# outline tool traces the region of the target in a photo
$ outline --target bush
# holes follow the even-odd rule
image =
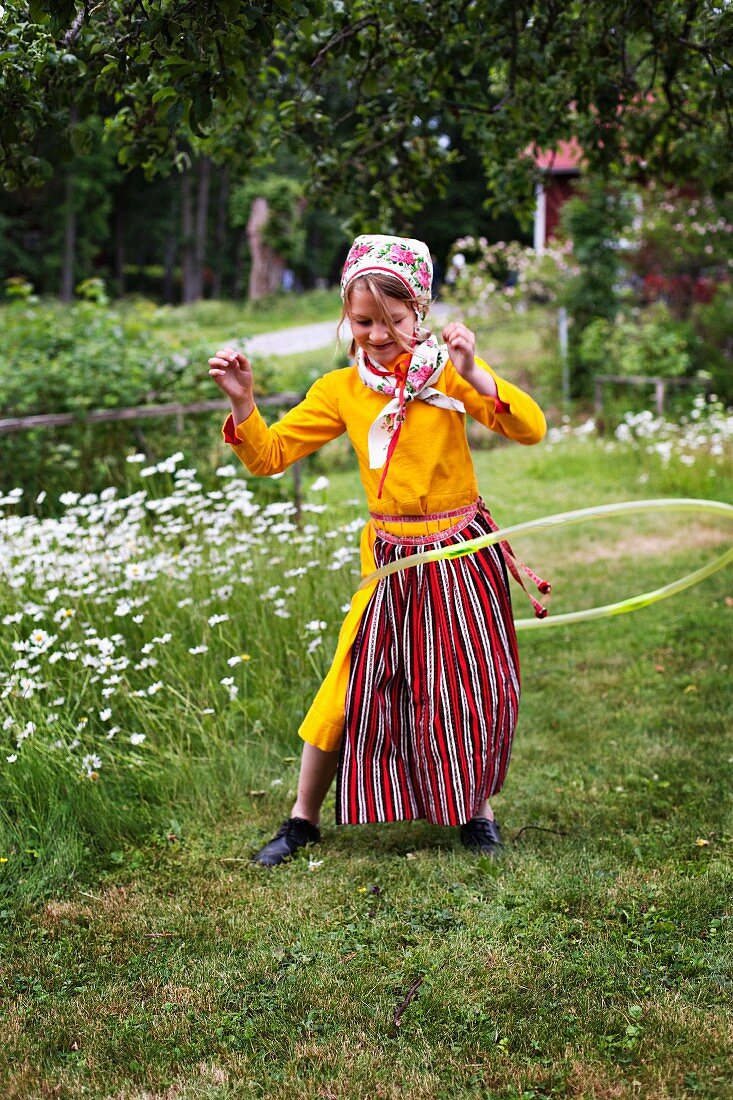
[[[663,300],[677,318],[687,319],[697,304],[711,302],[719,284],[727,281],[733,261],[733,208],[731,199],[686,193],[682,190],[661,190],[652,181],[636,195],[637,212],[627,235],[627,262],[630,269],[641,282],[640,289],[643,302]]]
[[[215,399],[219,392],[213,386],[206,367],[212,344],[186,328],[171,326],[165,313],[166,327],[161,329],[161,309],[146,301],[109,308],[102,285],[91,279],[78,289],[86,299],[69,305],[36,301],[28,284],[12,284],[12,300],[0,312],[0,416],[9,418],[47,413],[79,413],[79,425],[0,436],[0,466],[4,472],[0,489],[20,485],[28,494],[43,491],[56,496],[72,483],[82,492],[96,491],[110,483],[125,484],[125,455],[142,449],[150,459],[178,450],[198,459],[217,448],[218,427],[224,415],[188,417],[182,430],[173,417],[134,422],[84,423],[83,414],[90,410]],[[268,391],[272,374],[260,365],[257,373],[258,385]]]
[[[680,377],[693,373],[693,351],[695,336],[691,326],[673,319],[667,309],[661,303],[651,309],[617,316],[615,320],[597,318],[588,325],[581,337],[578,351],[580,360],[590,373],[608,372],[629,375]]]
[[[733,286],[729,281],[718,286],[710,302],[697,304],[693,309],[691,316],[691,322],[698,339],[698,367],[708,373],[712,380],[714,391],[725,401],[733,403]]]
[[[565,282],[579,272],[574,262],[572,242],[549,246],[541,253],[519,243],[501,241],[491,244],[484,238],[464,237],[455,242],[451,250],[446,278],[445,301],[461,307],[466,318],[475,324],[513,312],[523,312],[533,305],[549,305],[556,302]]]
[[[613,321],[597,318],[583,332],[578,351],[579,358],[588,374],[609,373],[667,377],[671,378],[698,375],[702,381],[710,380],[714,391],[725,402],[733,401],[733,372],[730,367],[733,347],[733,288],[726,285],[717,288],[711,302],[698,304],[687,321],[678,320],[664,303],[658,302],[649,308],[622,313]]]
[[[157,308],[144,301],[125,311],[107,308],[102,300],[87,300],[68,305],[15,301],[0,313],[0,410],[5,416],[59,412],[83,412],[90,409],[109,408],[174,401],[194,401],[211,395],[211,381],[202,366],[210,353],[207,346],[180,348],[173,339],[163,340],[149,331]]]

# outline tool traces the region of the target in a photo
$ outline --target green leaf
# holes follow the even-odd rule
[[[179,94],[176,88],[171,86],[167,86],[156,91],[151,98],[152,104],[157,104],[168,99],[176,98]]]
[[[48,21],[48,14],[46,10],[45,5],[41,0],[30,0],[28,7],[29,15],[32,23],[37,24],[42,24]]]

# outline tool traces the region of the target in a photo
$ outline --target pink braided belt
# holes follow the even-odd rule
[[[416,516],[400,515],[393,515],[371,512],[370,517],[381,539],[393,545],[416,546],[439,543],[460,532],[481,512],[492,532],[499,530],[484,501],[479,497],[474,503],[453,510]],[[539,577],[535,572],[516,557],[508,541],[502,539],[498,544],[508,570],[526,593],[538,618],[543,618],[548,614],[547,609],[527,590],[520,574],[524,573],[537,587],[540,593],[547,594],[551,591],[551,584]],[[455,523],[437,532],[420,535],[396,535],[381,528],[379,523],[392,523],[403,524],[435,522],[447,519],[456,519]]]

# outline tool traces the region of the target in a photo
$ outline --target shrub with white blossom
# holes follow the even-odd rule
[[[733,413],[713,394],[709,400],[698,394],[693,400],[691,411],[677,420],[669,420],[648,410],[625,413],[615,430],[613,438],[603,440],[604,449],[626,448],[659,460],[665,467],[675,462],[692,467],[699,459],[707,463],[709,476],[715,476],[716,472],[731,461],[733,449]],[[566,416],[561,425],[548,430],[545,446],[554,447],[570,439],[595,441],[598,435],[595,421],[591,418],[575,426]]]
[[[456,241],[451,250],[446,278],[449,289],[447,298],[462,308],[467,319],[473,316],[484,317],[524,309],[531,303],[550,304],[555,302],[565,281],[578,271],[573,259],[572,242],[554,244],[541,253],[516,241],[489,243],[486,238],[464,237]]]

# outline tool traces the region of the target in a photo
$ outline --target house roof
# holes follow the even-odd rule
[[[534,148],[531,153],[537,167],[553,174],[576,173],[580,171],[583,159],[583,152],[575,137],[567,141],[560,141],[555,149],[545,150]]]

